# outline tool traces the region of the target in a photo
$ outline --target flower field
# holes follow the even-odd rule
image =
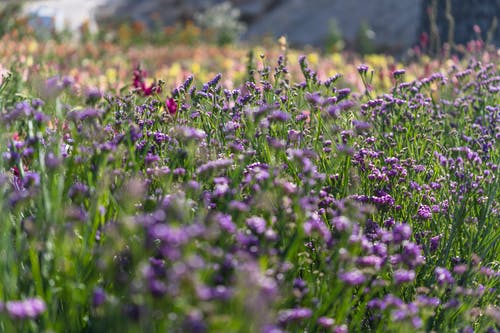
[[[231,46],[122,46],[104,42],[75,46],[51,40],[44,42],[5,35],[0,50],[0,146],[3,154],[0,160],[0,332],[498,332],[500,328],[500,169],[500,53],[476,50],[467,56],[438,60],[424,56],[404,65],[387,56],[324,55],[288,49],[284,38],[275,46],[253,50]]]

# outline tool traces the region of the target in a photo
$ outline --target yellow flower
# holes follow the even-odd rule
[[[312,52],[314,53],[310,53],[307,57],[308,60],[311,65],[316,66],[319,62],[319,57],[318,53]]]
[[[117,73],[116,69],[112,68],[108,68],[106,71],[106,77],[109,83],[112,84],[116,82],[117,80]]]

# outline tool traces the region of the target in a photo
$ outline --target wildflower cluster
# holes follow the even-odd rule
[[[406,81],[404,70],[394,70],[393,86],[380,95],[372,85],[375,74],[366,64],[356,69],[365,88],[349,87],[338,73],[325,79],[309,65],[306,56],[298,59],[301,77],[289,71],[287,58],[280,57],[275,67],[263,60],[262,67],[249,67],[248,80],[232,87],[223,85],[224,75],[218,74],[202,85],[192,75],[168,94],[161,82],[146,83],[146,74],[138,68],[130,73],[130,87],[118,93],[82,90],[75,83],[57,77],[47,84],[45,101],[16,91],[25,84],[19,75],[3,81],[0,88],[1,121],[0,202],[4,227],[0,232],[1,269],[0,330],[229,332],[364,331],[496,331],[499,327],[499,269],[499,128],[498,65],[472,60],[454,65],[449,71]]]

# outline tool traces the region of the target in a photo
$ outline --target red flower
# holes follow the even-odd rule
[[[176,114],[178,107],[177,103],[175,102],[174,98],[167,98],[166,102],[166,106],[169,114],[174,115]]]

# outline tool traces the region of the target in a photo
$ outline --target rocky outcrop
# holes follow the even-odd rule
[[[421,9],[420,0],[268,0],[232,0],[231,3],[241,11],[242,20],[247,24],[248,30],[244,38],[253,38],[267,34],[277,37],[285,34],[291,43],[298,45],[310,44],[321,47],[330,31],[331,21],[336,20],[343,36],[349,41],[354,40],[362,22],[367,23],[375,33],[374,40],[375,45],[393,50],[402,50],[412,45],[416,38],[421,20]],[[148,24],[152,24],[152,17],[160,17],[162,22],[166,25],[174,24],[178,20],[192,19],[195,13],[202,11],[209,6],[224,1],[220,0],[207,1],[199,0],[145,0],[141,1],[125,0],[114,0],[112,4],[101,9],[99,14],[100,20],[120,20],[127,19],[140,20]]]
[[[373,42],[376,48],[387,50],[398,53],[416,44],[422,31],[428,31],[429,23],[427,10],[433,0],[251,0],[231,0],[230,2],[241,11],[241,17],[249,27],[244,37],[249,39],[266,35],[279,36],[286,35],[290,43],[297,45],[311,44],[317,46],[323,46],[331,31],[331,22],[336,21],[342,35],[348,43],[354,41],[362,23],[367,24],[374,33]],[[109,0],[110,4],[101,8],[98,12],[98,20],[107,22],[131,19],[141,21],[152,26],[155,20],[165,25],[172,25],[179,21],[193,19],[196,13],[225,0],[144,0],[140,1],[130,0]],[[451,0],[455,22],[455,42],[463,43],[476,37],[472,28],[475,23],[481,28],[486,39],[486,31],[490,30],[495,16],[500,20],[500,0]],[[444,9],[446,0],[435,0],[437,4],[437,21],[442,40],[446,40],[448,25]],[[500,24],[497,24],[496,30],[492,30],[492,41],[500,44]]]
[[[421,8],[416,0],[329,0],[290,0],[275,8],[258,19],[249,28],[247,36],[251,37],[269,33],[276,36],[287,35],[291,43],[321,45],[330,32],[331,22],[335,21],[340,28],[342,36],[349,42],[353,42],[363,23],[367,24],[374,33],[373,42],[376,47],[396,51],[401,51],[411,46],[417,36],[421,14]]]

